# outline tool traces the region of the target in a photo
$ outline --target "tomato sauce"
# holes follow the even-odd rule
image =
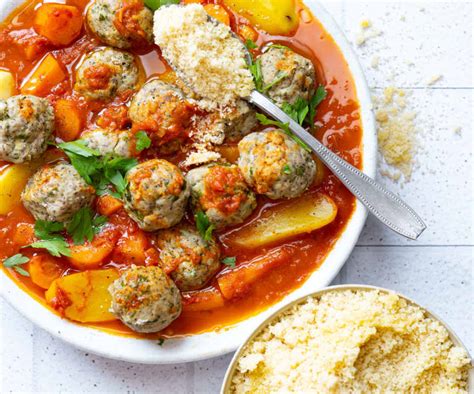
[[[321,265],[346,225],[355,208],[355,199],[329,171],[325,170],[323,180],[307,192],[308,198],[315,192],[323,192],[330,196],[338,206],[338,214],[333,222],[319,230],[259,250],[237,249],[229,240],[231,235],[239,226],[218,233],[223,256],[236,256],[236,267],[281,245],[285,251],[285,262],[274,267],[249,288],[244,295],[207,311],[194,311],[184,310],[181,316],[160,334],[143,335],[132,332],[119,321],[87,325],[114,333],[138,337],[177,336],[209,331],[234,324],[270,306],[301,285]],[[272,36],[258,31],[256,42],[260,45],[270,42],[286,45],[313,61],[316,70],[318,83],[324,85],[328,94],[317,110],[315,135],[324,145],[355,166],[361,168],[362,158],[361,144],[362,132],[359,107],[354,83],[346,62],[338,46],[302,3],[297,2],[298,11],[301,15],[299,27],[292,36]],[[34,33],[33,22],[35,11],[45,0],[36,0],[27,2],[13,13],[0,27],[0,68],[14,73],[18,90],[44,56],[50,52],[63,64],[69,77],[44,95],[54,104],[59,98],[69,98],[76,101],[85,122],[84,130],[98,125],[123,127],[129,125],[125,106],[130,96],[118,97],[111,103],[88,102],[73,95],[74,69],[84,55],[100,45],[99,41],[86,33],[84,28],[79,38],[67,48],[56,49]],[[19,252],[19,244],[15,238],[18,228],[26,224],[33,224],[34,220],[20,203],[7,215],[0,215],[0,260]],[[132,52],[140,59],[144,75],[148,78],[162,75],[170,70],[156,46]],[[2,266],[9,276],[34,298],[53,311],[45,302],[44,290],[35,285],[30,279]],[[137,225],[120,209],[109,218],[110,226],[116,226],[122,237],[131,237],[138,232]],[[274,205],[292,202],[276,202],[259,196],[257,209],[243,225],[258,219],[264,210]],[[248,24],[242,17],[229,11],[232,30],[239,31]],[[112,267],[120,269],[128,266],[115,258],[116,252],[103,268]],[[76,6],[83,12],[88,0],[65,0],[60,2]],[[217,282],[214,278],[208,289],[197,295],[203,299],[217,290]],[[178,164],[185,158],[178,154],[166,159]],[[78,272],[75,268],[69,267],[62,275]],[[9,167],[9,163],[0,163],[0,173]],[[103,76],[103,70],[97,70],[98,84]],[[24,254],[30,257],[34,254],[26,248]],[[222,274],[233,268],[223,266]],[[200,2],[222,4],[218,0]],[[146,153],[143,158],[147,158],[155,153]],[[22,46],[31,44],[26,51]]]

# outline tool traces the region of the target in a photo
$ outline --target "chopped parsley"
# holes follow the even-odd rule
[[[263,92],[267,92],[269,90],[275,85],[279,83],[281,81],[289,75],[285,72],[282,72],[280,71],[274,80],[268,84],[263,87]]]
[[[269,48],[275,48],[287,50],[290,49],[290,48],[284,45],[280,44],[272,44],[267,47]]]
[[[68,244],[64,238],[59,238],[54,238],[47,240],[42,240],[38,241],[24,247],[29,247],[42,249],[46,249],[51,255],[56,257],[65,256],[70,256],[71,252]]]
[[[83,207],[75,213],[71,220],[66,227],[68,232],[71,236],[75,245],[85,243],[86,240],[90,242],[93,240],[94,235],[98,233],[103,225],[107,222],[107,218],[104,216],[94,216],[94,212],[88,207]]]
[[[21,275],[29,277],[30,276],[28,272],[19,266],[28,262],[29,258],[19,253],[8,258],[3,261],[3,264],[5,267],[14,269],[17,273],[21,274]]]
[[[151,139],[150,139],[145,131],[140,131],[135,135],[136,139],[136,149],[139,153],[145,149],[149,148],[151,145]]]
[[[70,159],[71,163],[86,182],[94,187],[98,195],[102,195],[110,191],[110,186],[115,187],[116,193],[110,192],[112,196],[120,198],[123,194],[127,186],[125,178],[125,173],[138,164],[137,160],[133,158],[127,158],[110,155],[101,156],[99,152],[88,147],[84,141],[79,140],[60,144],[57,146],[63,150]]]
[[[48,221],[42,220],[36,220],[34,227],[34,232],[36,237],[40,239],[45,240],[61,237],[59,233],[64,230],[64,224],[59,222]]]
[[[245,45],[248,50],[252,50],[258,48],[258,46],[253,40],[249,39],[248,38],[245,42]]]
[[[212,239],[212,233],[215,228],[210,222],[209,219],[206,214],[202,211],[198,211],[195,215],[196,225],[198,231],[201,236],[206,242],[210,242]]]
[[[327,94],[325,88],[320,84],[309,101],[299,97],[293,104],[287,103],[282,104],[282,110],[286,113],[293,119],[301,125],[305,123],[312,127],[314,126],[314,121],[316,114],[316,109],[319,104],[323,101]]]
[[[257,61],[252,61],[252,62],[249,66],[250,71],[252,74],[254,80],[255,86],[257,91],[262,92],[263,90],[263,75],[261,67],[261,63],[260,59],[255,60]]]
[[[287,164],[282,168],[282,173],[287,175],[291,175],[292,171],[291,167]]]
[[[273,120],[262,114],[257,113],[256,116],[259,121],[262,125],[270,125],[275,126],[279,128],[299,145],[304,149],[309,152],[311,151],[311,150],[304,141],[303,141],[293,133],[291,131],[288,123],[285,123]]]
[[[173,4],[179,4],[180,2],[180,0],[144,0],[145,5],[149,8],[154,11],[161,7],[162,6]]]
[[[163,345],[165,341],[165,339],[164,338],[160,338],[158,341],[158,345],[160,346],[164,346]]]
[[[228,257],[224,257],[226,258],[222,259],[222,263],[232,268],[234,268],[236,265],[236,257],[234,256],[230,257],[230,256]]]

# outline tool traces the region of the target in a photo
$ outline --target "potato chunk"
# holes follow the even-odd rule
[[[24,163],[20,164],[14,164],[9,166],[0,173],[0,214],[5,215],[16,206],[21,204],[20,199],[20,195],[29,178],[35,171],[37,166],[30,163]]]
[[[91,322],[103,322],[116,320],[116,317],[109,312],[112,300],[108,290],[111,283],[116,280],[119,276],[117,271],[113,269],[106,269],[108,270],[86,271],[62,277],[54,281],[46,292],[46,300],[52,307],[71,320],[84,323]]]
[[[258,1],[250,0],[224,0],[225,5],[249,20],[251,24],[271,34],[278,35],[287,35],[296,29],[299,23],[299,19],[296,9],[295,0],[262,0]]]
[[[15,93],[15,81],[13,76],[11,72],[3,70],[0,70],[0,99],[6,99],[14,95]]]
[[[261,217],[239,230],[231,234],[229,241],[233,244],[245,248],[254,248],[277,242],[290,237],[316,230],[332,222],[335,218],[337,214],[337,206],[329,196],[319,193],[306,195],[281,205],[272,207],[263,211]]]

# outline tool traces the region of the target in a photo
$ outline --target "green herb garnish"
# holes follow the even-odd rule
[[[322,101],[326,98],[327,94],[327,92],[323,85],[319,85],[314,94],[311,98],[309,102],[309,115],[307,121],[311,127],[314,127],[314,122],[316,114],[316,109]]]
[[[165,339],[164,338],[160,338],[158,341],[158,345],[160,346],[164,346],[163,345],[165,341]]]
[[[262,92],[263,90],[263,76],[261,67],[261,63],[260,59],[255,60],[257,61],[252,61],[252,62],[249,66],[250,71],[252,74],[254,80],[255,86],[257,91]]]
[[[47,240],[41,240],[24,247],[29,247],[42,249],[46,249],[52,256],[59,257],[62,255],[65,256],[70,256],[71,252],[68,244],[64,238],[58,238],[54,238]]]
[[[136,149],[139,153],[145,149],[149,148],[151,145],[151,139],[150,139],[145,131],[140,131],[135,134],[136,139]]]
[[[154,11],[160,8],[161,6],[173,4],[179,4],[180,2],[180,0],[144,0],[145,5],[149,8]]]
[[[279,128],[299,145],[304,149],[309,152],[311,151],[311,150],[304,141],[303,141],[297,136],[293,133],[291,131],[289,128],[289,124],[277,121],[270,119],[264,115],[262,114],[257,113],[256,116],[259,121],[262,125],[270,125],[275,126]]]
[[[55,222],[42,220],[36,220],[34,227],[34,232],[36,237],[43,240],[47,240],[56,238],[61,237],[60,232],[64,230],[64,224],[59,222]]]
[[[224,257],[226,258],[222,259],[222,263],[232,268],[234,268],[236,265],[236,257],[234,256],[230,257]]]
[[[19,253],[8,258],[3,261],[3,264],[5,267],[14,269],[17,273],[21,274],[21,275],[29,277],[30,276],[28,272],[19,266],[28,262],[29,258]]]
[[[64,151],[71,161],[71,163],[86,182],[94,187],[98,195],[103,195],[108,191],[111,185],[113,185],[118,194],[112,194],[120,198],[125,190],[127,185],[125,178],[125,173],[138,164],[137,160],[133,158],[129,158],[119,157],[112,155],[101,156],[98,151],[88,148],[84,141],[79,140],[77,141],[59,144],[58,147]]]
[[[98,216],[94,217],[94,212],[88,207],[83,207],[75,213],[71,220],[66,227],[68,232],[71,236],[75,245],[85,243],[86,240],[90,242],[93,240],[94,235],[98,233],[103,225],[107,222],[107,218],[104,216]]]
[[[290,166],[287,163],[282,169],[282,173],[287,175],[291,175],[292,171]]]
[[[258,48],[258,46],[253,40],[249,39],[248,38],[245,42],[245,45],[248,50],[252,50]]]
[[[215,228],[210,222],[209,219],[206,214],[202,211],[198,211],[195,215],[196,226],[201,236],[206,242],[210,242],[212,239],[212,233]]]
[[[279,72],[279,73],[273,81],[263,87],[263,92],[268,92],[273,86],[277,84],[281,81],[286,77],[289,75],[285,72]]]

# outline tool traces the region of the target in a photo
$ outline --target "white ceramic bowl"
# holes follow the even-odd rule
[[[437,321],[447,329],[450,338],[455,345],[464,349],[471,361],[471,367],[468,374],[468,393],[474,394],[474,362],[471,357],[467,348],[452,329],[434,313],[420,305],[413,300],[399,293],[384,288],[373,286],[348,284],[346,285],[331,286],[306,295],[287,304],[278,309],[257,327],[251,334],[247,336],[234,355],[225,375],[220,394],[226,394],[230,392],[232,378],[236,370],[238,361],[242,355],[247,345],[252,342],[254,338],[258,336],[262,331],[266,327],[291,308],[297,304],[301,303],[309,297],[320,297],[324,294],[328,293],[348,290],[363,291],[370,291],[377,290],[383,293],[392,293],[397,295],[401,298],[406,300],[409,304],[414,305],[424,310],[427,316]]]
[[[215,357],[235,350],[250,333],[264,320],[283,305],[304,295],[327,286],[339,272],[353,249],[365,222],[366,216],[366,209],[358,202],[355,210],[345,230],[319,269],[311,275],[301,287],[267,310],[231,328],[215,332],[168,340],[160,347],[156,341],[130,338],[112,335],[105,332],[75,324],[52,313],[37,302],[20,288],[1,271],[0,277],[2,294],[7,301],[27,318],[53,335],[79,348],[105,357],[139,363],[158,364],[189,362]],[[359,63],[350,45],[332,18],[318,2],[313,0],[305,0],[306,4],[336,42],[344,55],[354,79],[360,105],[363,130],[363,171],[371,177],[375,177],[376,161],[376,137],[374,120],[371,108],[370,93]],[[0,20],[4,19],[10,12],[25,0],[3,0],[0,4]]]

